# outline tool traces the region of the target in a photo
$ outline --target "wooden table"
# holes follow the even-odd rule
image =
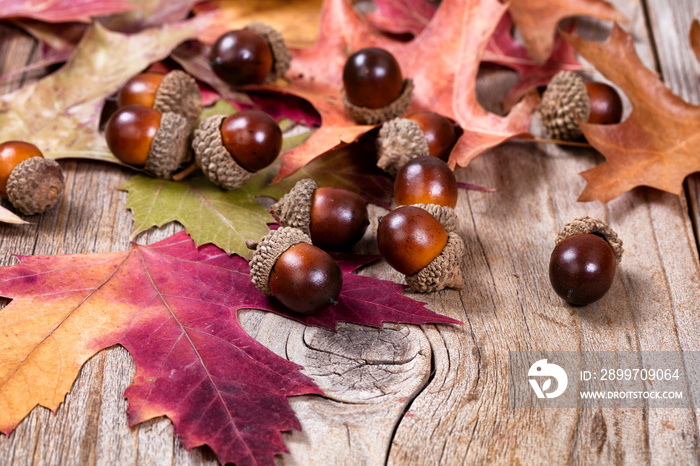
[[[700,409],[565,409],[515,410],[508,408],[508,350],[649,350],[700,351],[700,266],[697,249],[700,178],[691,176],[681,197],[645,188],[636,189],[607,204],[575,202],[585,182],[576,174],[603,161],[596,151],[516,142],[500,146],[457,173],[460,180],[497,188],[497,192],[461,191],[457,209],[466,246],[465,290],[445,291],[422,297],[433,310],[463,321],[466,325],[389,325],[380,330],[342,324],[335,335],[259,311],[242,311],[241,318],[247,331],[278,354],[304,366],[328,397],[306,396],[289,398],[304,430],[284,435],[291,454],[280,456],[280,462],[291,464],[349,464],[564,463],[699,464]],[[124,348],[116,347],[98,353],[84,366],[69,395],[54,415],[44,408],[36,407],[9,437],[0,434],[0,464],[215,464],[214,454],[205,447],[186,452],[173,432],[172,422],[163,418],[128,428],[123,393],[134,375],[133,361]],[[125,169],[101,163],[62,160],[67,179],[65,196],[55,209],[23,226],[0,225],[0,266],[16,263],[11,254],[96,253],[128,249],[132,219],[125,207],[126,193],[118,189],[133,173]],[[568,220],[585,215],[605,220],[624,238],[625,255],[610,292],[599,302],[578,310],[567,306],[552,291],[546,274],[555,234]],[[615,5],[629,18],[639,54],[673,91],[695,105],[700,103],[700,67],[692,54],[687,39],[692,17],[700,12],[700,0],[614,0]],[[34,61],[38,50],[33,40],[12,26],[0,28],[2,74]],[[483,72],[478,85],[484,106],[493,108],[512,77],[507,72]],[[138,242],[153,243],[181,229],[176,224],[142,234]],[[399,280],[399,276],[382,262],[363,270],[368,275]],[[41,76],[42,70],[1,83],[3,93]],[[585,19],[581,26],[597,37],[605,36],[608,27]],[[359,249],[376,252],[368,234]]]

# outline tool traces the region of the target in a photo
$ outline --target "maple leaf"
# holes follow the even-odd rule
[[[676,194],[682,190],[683,179],[689,174],[700,170],[700,106],[691,105],[672,93],[659,79],[656,74],[645,67],[636,53],[633,38],[616,25],[604,43],[589,42],[579,37],[564,35],[567,41],[604,76],[620,87],[629,99],[633,109],[626,121],[616,125],[596,125],[581,123],[583,133],[589,143],[606,157],[606,162],[582,173],[587,185],[578,200],[582,202],[596,200],[607,202],[636,186],[648,186]]]
[[[518,75],[518,81],[508,92],[503,102],[503,110],[509,110],[530,88],[546,85],[554,75],[563,70],[574,71],[583,69],[582,65],[576,60],[573,49],[561,36],[557,35],[553,47],[553,51],[544,65],[538,65],[530,56],[526,48],[514,39],[511,32],[513,24],[510,14],[506,13],[500,21],[483,55],[483,61],[505,66],[515,70]],[[565,30],[571,34],[575,28],[573,24]]]
[[[348,55],[359,48],[371,46],[381,47],[393,53],[400,65],[404,75],[413,79],[415,88],[409,112],[430,110],[451,118],[460,124],[464,132],[457,142],[449,159],[450,166],[466,165],[475,157],[506,140],[527,134],[531,113],[538,99],[531,93],[505,117],[486,112],[477,102],[475,86],[479,62],[488,41],[507,7],[496,0],[444,0],[427,26],[415,39],[405,43],[390,39],[371,28],[353,10],[346,0],[327,0],[322,10],[320,40],[311,48],[293,51],[294,58],[287,76],[291,83],[285,88],[268,87],[307,99],[321,115],[322,124],[306,143],[282,155],[282,167],[275,181],[290,176],[315,157],[343,144],[350,143],[374,127],[354,123],[344,110],[340,90],[342,86],[342,69]]]
[[[238,0],[234,2],[223,0],[211,0],[199,3],[193,8],[195,13],[211,12],[214,16],[212,23],[198,39],[210,45],[221,35],[230,30],[243,28],[253,21],[260,21],[273,27],[282,34],[289,47],[305,47],[314,43],[318,36],[319,13],[322,1],[318,0]]]
[[[103,0],[97,1],[89,0],[3,0],[0,3],[0,19],[11,18],[30,18],[53,23],[76,22],[90,22],[93,17],[126,11],[136,8],[130,0]]]
[[[365,15],[372,26],[383,31],[395,34],[407,34],[418,35],[426,26],[436,11],[435,5],[425,0],[374,0],[374,9]]]
[[[150,246],[134,245],[130,251],[84,255],[44,256],[22,256],[18,265],[0,268],[0,295],[13,299],[0,313],[0,433],[9,434],[37,404],[55,411],[63,400],[83,364],[99,350],[119,344],[129,351],[137,368],[133,383],[124,393],[129,403],[127,412],[130,426],[160,416],[169,417],[187,449],[208,443],[222,463],[253,464],[274,464],[274,454],[286,451],[279,431],[301,428],[287,401],[287,396],[322,393],[312,380],[299,372],[300,367],[274,354],[243,331],[236,317],[237,309],[248,308],[268,310],[311,325],[332,329],[341,321],[376,326],[385,321],[420,323],[458,323],[427,310],[424,305],[400,294],[404,286],[349,273],[372,258],[340,259],[344,282],[338,305],[314,316],[291,315],[272,299],[257,291],[250,280],[248,262],[210,245],[196,249],[192,240],[183,232]]]
[[[552,53],[555,35],[559,22],[565,18],[577,16],[587,16],[609,21],[626,22],[626,18],[611,4],[603,0],[511,0],[509,10],[513,20],[520,32],[526,47],[531,57],[540,65],[544,65]]]
[[[691,46],[695,54],[696,58],[700,61],[700,20],[696,19],[691,23],[691,29],[689,34],[690,38]]]
[[[28,223],[4,207],[0,206],[0,222],[6,223],[19,224],[24,224]]]
[[[88,29],[74,55],[60,70],[37,82],[30,84],[12,93],[0,96],[0,140],[23,140],[31,142],[38,146],[47,158],[62,158],[71,157],[96,159],[120,163],[109,151],[103,136],[97,131],[104,99],[115,92],[123,83],[153,62],[165,58],[176,45],[185,40],[196,36],[206,25],[209,19],[204,15],[185,22],[149,29],[138,34],[126,35],[108,31],[98,23]]]

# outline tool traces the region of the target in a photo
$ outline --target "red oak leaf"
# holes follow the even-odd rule
[[[700,106],[692,105],[671,92],[655,73],[646,68],[636,53],[633,38],[616,25],[604,43],[590,42],[577,37],[563,35],[580,55],[620,88],[629,99],[633,109],[628,118],[618,125],[599,125],[580,123],[584,135],[589,143],[607,158],[605,162],[581,174],[586,181],[586,186],[578,201],[598,200],[606,202],[637,186],[648,186],[676,194],[682,191],[682,182],[686,176],[700,170]]]
[[[320,39],[313,47],[295,51],[291,69],[287,75],[290,82],[288,87],[271,86],[267,88],[293,94],[308,100],[321,115],[322,125],[304,144],[282,155],[282,166],[276,180],[288,177],[314,158],[339,145],[352,142],[373,127],[355,124],[344,110],[341,97],[342,69],[349,54],[362,47],[375,46],[384,48],[392,52],[400,64],[404,75],[413,79],[416,88],[409,111],[430,110],[447,116],[459,123],[464,131],[450,157],[450,164],[465,166],[475,157],[506,140],[527,134],[531,113],[538,99],[531,93],[505,118],[488,112],[477,103],[475,85],[479,62],[487,43],[507,7],[496,0],[444,0],[424,30],[410,42],[400,42],[381,35],[357,15],[346,0],[326,0],[322,11]]]
[[[274,354],[243,331],[237,320],[236,311],[243,308],[265,309],[311,325],[332,329],[341,321],[378,326],[384,321],[420,323],[456,321],[428,311],[424,305],[400,294],[404,286],[349,273],[373,258],[353,257],[339,260],[345,281],[338,305],[313,317],[290,316],[288,311],[255,289],[250,280],[247,261],[237,256],[231,256],[211,245],[195,248],[193,241],[183,232],[151,246],[134,245],[130,251],[100,254],[20,257],[20,264],[0,269],[0,295],[14,299],[0,313],[0,432],[7,434],[38,404],[54,411],[63,400],[83,364],[99,350],[119,344],[125,347],[134,359],[136,372],[132,385],[125,391],[130,425],[164,415],[171,419],[186,448],[209,444],[222,463],[253,464],[274,464],[274,454],[286,451],[280,431],[301,428],[287,401],[287,396],[322,393],[312,380],[299,372],[300,367]]]
[[[137,8],[130,0],[104,0],[98,1],[90,0],[3,0],[0,3],[0,19],[9,18],[30,18],[52,23],[59,23],[75,21],[82,22],[90,22],[92,17],[122,12]]]
[[[518,82],[510,89],[503,102],[503,110],[508,110],[519,101],[522,96],[531,88],[546,85],[556,73],[562,70],[573,71],[583,69],[582,65],[577,61],[572,47],[558,35],[555,40],[553,51],[546,63],[540,66],[532,59],[524,46],[516,41],[512,35],[513,22],[509,14],[505,14],[498,25],[489,43],[483,56],[483,61],[498,64],[514,69],[518,75]],[[572,33],[575,28],[573,24],[567,28],[567,33]]]
[[[509,10],[514,22],[522,35],[526,47],[531,57],[535,59],[536,63],[545,64],[554,49],[554,39],[558,24],[562,19],[577,16],[587,16],[610,21],[625,22],[625,17],[609,3],[604,0],[511,0]]]
[[[426,26],[434,14],[436,9],[435,5],[425,0],[374,0],[374,10],[366,14],[366,16],[372,26],[383,31],[395,34],[407,34],[418,35]]]

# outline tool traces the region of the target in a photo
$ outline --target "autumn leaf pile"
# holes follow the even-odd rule
[[[104,103],[130,78],[148,67],[180,67],[199,80],[208,114],[233,112],[237,108],[258,106],[276,117],[288,132],[280,162],[260,172],[239,189],[225,193],[198,174],[177,183],[136,175],[124,185],[134,218],[133,235],[177,220],[188,230],[159,243],[110,254],[20,257],[20,264],[0,269],[0,295],[13,299],[0,313],[0,431],[8,435],[37,404],[54,410],[60,405],[84,362],[100,350],[120,343],[131,353],[137,367],[134,382],[126,392],[130,425],[167,415],[187,448],[208,444],[222,462],[273,464],[275,454],[286,451],[280,431],[301,428],[287,402],[288,396],[321,392],[299,367],[273,354],[245,333],[235,317],[240,308],[262,309],[331,330],[341,321],[378,327],[384,322],[458,324],[429,310],[424,305],[402,295],[403,286],[356,275],[353,271],[376,258],[349,256],[339,258],[345,284],[337,306],[317,316],[295,316],[255,290],[249,279],[245,240],[263,237],[274,219],[256,200],[262,196],[278,199],[300,178],[311,177],[321,185],[353,189],[374,204],[389,205],[393,182],[374,165],[372,138],[377,127],[357,124],[346,114],[341,99],[341,71],[349,52],[373,45],[390,51],[416,86],[409,112],[430,110],[453,119],[462,130],[448,161],[453,168],[462,167],[494,146],[516,138],[529,138],[530,121],[538,102],[537,90],[561,70],[581,70],[575,51],[626,94],[633,111],[623,123],[607,126],[581,124],[586,140],[606,157],[606,162],[582,174],[587,184],[580,201],[608,201],[639,185],[678,193],[686,175],[700,170],[700,109],[673,95],[637,57],[631,37],[616,25],[605,43],[588,42],[575,35],[575,22],[561,27],[563,19],[581,15],[624,23],[624,17],[604,0],[512,0],[508,5],[495,0],[443,0],[438,7],[425,0],[376,0],[373,13],[359,14],[348,0],[308,0],[261,11],[253,1],[148,0],[139,5],[125,0],[58,0],[51,2],[23,0],[4,3],[0,18],[12,19],[41,42],[41,65],[64,63],[56,72],[0,98],[0,140],[23,139],[38,145],[48,158],[82,158],[120,164],[109,152],[99,127]],[[274,24],[293,48],[292,66],[283,81],[233,90],[213,74],[206,59],[209,45],[225,30],[243,26],[254,19]],[[519,79],[503,100],[504,116],[486,111],[477,101],[475,86],[483,62],[515,69]],[[691,46],[700,60],[700,25],[696,20],[690,32]],[[0,206],[0,221],[21,224],[24,220]],[[512,26],[520,31],[522,43],[513,38]]]

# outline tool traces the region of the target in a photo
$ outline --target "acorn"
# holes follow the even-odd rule
[[[244,110],[228,116],[222,115],[215,115],[204,120],[195,131],[192,145],[195,155],[196,163],[213,183],[227,190],[237,189],[253,176],[255,172],[269,166],[279,155],[282,145],[282,132],[277,123],[266,113],[256,110]]]
[[[118,109],[110,118],[105,127],[105,138],[110,151],[123,163],[144,169],[159,178],[170,179],[184,161],[185,163],[189,157],[189,150],[190,128],[186,117],[178,113],[168,112],[162,113],[154,109],[141,105],[129,105]]]
[[[375,125],[399,116],[404,112],[410,103],[413,90],[413,83],[411,79],[404,79],[398,63],[391,53],[381,48],[369,47],[357,51],[348,58],[343,69],[343,82],[342,97],[347,112],[358,124]]]
[[[310,236],[313,244],[327,251],[347,251],[362,238],[369,224],[368,213],[365,201],[355,193],[341,188],[329,187],[319,188],[313,179],[302,179],[296,183],[294,187],[269,209],[270,213],[277,219],[281,226],[288,226],[300,229]]]
[[[550,257],[549,273],[550,283],[557,294],[568,303],[574,305],[587,305],[600,299],[606,294],[613,282],[617,266],[621,261],[623,252],[622,241],[614,231],[602,221],[586,217],[573,220],[563,228],[556,238],[556,245]]]
[[[166,74],[155,72],[145,72],[130,79],[120,90],[117,97],[117,103],[119,107],[138,104],[154,109],[162,113],[173,112],[185,116],[191,132],[198,124],[202,109],[201,102],[201,95],[196,80],[181,70],[173,70]]]
[[[412,290],[419,292],[428,292],[441,290],[447,287],[458,289],[464,288],[461,267],[464,254],[464,242],[455,232],[447,232],[437,219],[425,210],[414,206],[402,206],[395,209],[381,219],[377,231],[377,241],[380,253],[389,265],[406,276],[406,282]]]
[[[555,139],[570,141],[580,139],[583,135],[578,121],[596,124],[613,124],[621,122],[622,112],[622,101],[616,90],[607,84],[598,82],[584,82],[580,76],[572,72],[562,70],[553,77],[542,96],[542,100],[538,109],[549,136]]]
[[[394,185],[394,201],[397,206],[412,205],[425,209],[441,223],[448,233],[458,231],[459,221],[455,210],[458,196],[458,187],[455,175],[448,165],[439,158],[427,156],[422,156],[413,159],[406,163],[397,173]]]
[[[210,64],[215,74],[221,79],[232,86],[240,86],[252,84],[272,83],[283,77],[289,68],[292,57],[280,33],[270,26],[260,22],[253,22],[241,30],[234,30],[226,32],[217,39],[213,45],[210,54]]]
[[[308,235],[298,229],[289,227],[282,227],[270,232],[258,242],[246,241],[247,247],[256,250],[250,262],[250,276],[255,287],[266,295],[273,296],[285,306],[295,312],[307,315],[314,314],[336,303],[342,287],[342,272],[336,261],[327,253],[312,244]]]
[[[457,139],[454,123],[449,119],[434,112],[426,112],[413,113],[406,117],[395,118],[384,123],[380,129],[376,142],[377,151],[379,156],[377,165],[392,176],[396,176],[397,171],[411,159],[421,156],[429,156],[438,158],[446,162]]]
[[[0,144],[0,196],[9,200],[16,209],[25,215],[31,215],[43,213],[55,205],[64,190],[64,177],[61,167],[55,160],[45,159],[39,149],[33,144],[21,141],[7,141]]]

